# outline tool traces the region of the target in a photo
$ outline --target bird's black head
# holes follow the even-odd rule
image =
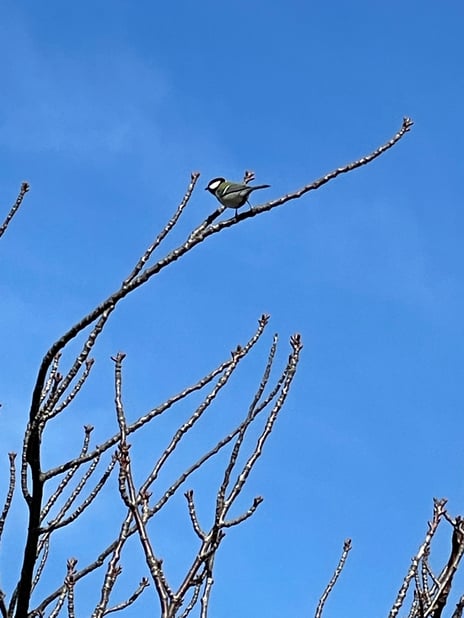
[[[225,179],[221,177],[218,177],[211,180],[210,181],[205,189],[214,194],[214,193],[220,185],[221,183],[225,181]]]

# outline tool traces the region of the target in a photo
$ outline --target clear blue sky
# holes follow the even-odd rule
[[[124,1],[63,3],[53,0],[44,3],[0,1],[0,204],[5,213],[24,179],[33,187],[22,210],[0,244],[2,353],[0,358],[1,450],[18,450],[40,356],[64,330],[118,286],[136,258],[170,216],[183,193],[191,170],[202,171],[199,186],[180,226],[178,241],[213,209],[215,200],[201,189],[217,174],[239,180],[246,168],[255,170],[258,182],[272,184],[265,197],[276,197],[376,148],[396,132],[405,114],[415,119],[414,129],[399,145],[371,165],[339,179],[297,203],[246,222],[213,238],[122,305],[96,350],[98,365],[85,396],[66,421],[75,428],[93,421],[98,440],[114,426],[110,353],[126,351],[126,398],[131,419],[199,377],[250,335],[261,312],[273,315],[266,340],[217,413],[239,418],[274,331],[281,333],[281,363],[287,356],[286,339],[297,330],[306,344],[295,387],[247,491],[247,500],[259,493],[266,499],[253,519],[230,533],[218,558],[211,613],[218,617],[311,615],[336,562],[344,538],[350,536],[354,546],[345,572],[326,609],[326,617],[386,614],[426,528],[434,496],[447,496],[452,514],[464,512],[464,478],[462,469],[464,308],[463,203],[463,3],[459,2],[384,2],[262,1],[153,3]],[[181,531],[161,540],[163,556],[174,566],[184,550]],[[58,429],[49,436],[50,462],[71,448]],[[106,527],[104,506],[100,504],[101,529],[86,530],[90,548],[97,547]],[[126,571],[136,579],[144,573],[140,559],[126,558]],[[139,473],[151,462],[149,444],[145,443]],[[181,499],[175,525],[187,526]],[[59,560],[72,555],[63,534]],[[153,600],[149,590],[145,602],[126,615],[135,616]],[[214,419],[201,430],[207,435],[217,429]],[[1,567],[10,571],[11,559],[3,555]],[[61,577],[65,564],[57,561],[55,577]]]

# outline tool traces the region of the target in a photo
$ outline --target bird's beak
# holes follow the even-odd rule
[[[205,187],[204,190],[208,190],[208,187]]]

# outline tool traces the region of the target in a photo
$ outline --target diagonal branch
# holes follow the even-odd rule
[[[30,185],[26,182],[22,182],[20,190],[15,202],[8,213],[4,221],[0,227],[0,239],[6,231],[13,218],[19,209],[23,201],[25,194],[29,191]]]

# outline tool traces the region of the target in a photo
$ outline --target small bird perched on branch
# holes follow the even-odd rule
[[[270,187],[268,184],[253,186],[243,183],[237,183],[228,181],[222,177],[218,177],[211,180],[205,190],[207,190],[215,196],[222,205],[237,210],[247,202],[250,195],[253,191]]]

